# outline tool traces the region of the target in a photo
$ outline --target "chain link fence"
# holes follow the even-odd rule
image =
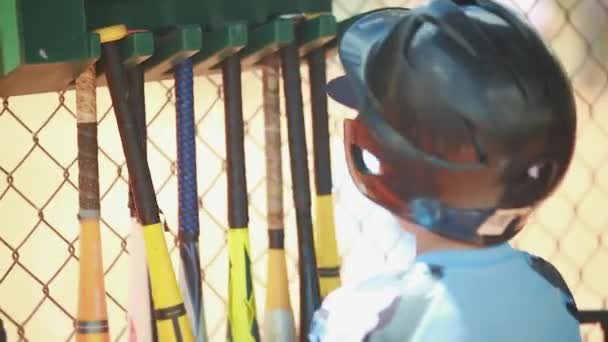
[[[79,241],[76,142],[75,95],[73,91],[0,99],[0,174],[0,317],[5,323],[10,341],[65,341],[74,339],[73,328],[77,305]],[[581,309],[608,309],[608,234],[605,229],[608,221],[608,4],[605,0],[500,0],[529,19],[551,45],[563,63],[574,85],[579,115],[578,139],[574,161],[562,186],[536,213],[531,223],[514,241],[515,246],[535,253],[554,263],[563,274]],[[204,278],[203,289],[208,331],[213,341],[225,339],[228,259],[226,245],[227,222],[223,102],[219,75],[195,78],[195,112],[197,123],[197,152],[201,231],[200,249]],[[406,264],[413,258],[413,239],[401,232],[386,213],[362,197],[353,186],[347,172],[341,146],[342,119],[354,115],[330,100],[330,129],[338,243],[343,265],[342,272],[343,282],[351,282],[381,270]],[[101,192],[103,261],[112,341],[125,341],[128,267],[129,224],[127,171],[107,88],[98,88],[100,188]],[[250,201],[250,228],[258,317],[263,318],[265,298],[267,233],[261,73],[254,69],[243,74],[247,172]],[[179,258],[176,251],[177,205],[175,102],[172,80],[146,84],[149,161],[160,207],[170,229],[168,241],[175,268]],[[298,313],[297,241],[288,162],[284,162],[286,244],[292,307]],[[333,4],[338,20],[374,8],[389,6],[416,6],[424,1],[341,0]],[[306,68],[302,65],[310,154],[312,150]],[[603,337],[598,326],[582,326],[585,341],[599,341]],[[334,59],[328,63],[328,79],[342,73],[338,62]],[[286,126],[283,122],[283,159],[288,160]]]

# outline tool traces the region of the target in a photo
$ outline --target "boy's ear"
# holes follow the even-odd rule
[[[357,99],[347,76],[343,75],[336,78],[328,82],[326,89],[328,95],[335,101],[341,104],[354,110],[357,110]]]

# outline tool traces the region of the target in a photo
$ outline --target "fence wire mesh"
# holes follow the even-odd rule
[[[0,231],[0,317],[5,323],[10,341],[73,341],[77,298],[79,241],[76,142],[75,95],[73,91],[1,99],[0,114],[1,171],[4,180],[0,182],[0,216],[3,222]],[[579,116],[578,139],[574,161],[565,180],[558,190],[536,213],[531,223],[514,241],[514,245],[539,255],[554,263],[563,274],[581,309],[608,309],[608,234],[608,119],[608,2],[601,0],[500,0],[527,18],[550,44],[563,63],[573,83]],[[220,76],[196,77],[195,84],[195,111],[197,126],[197,152],[201,234],[200,249],[204,280],[203,288],[208,330],[212,340],[225,340],[227,291],[227,258],[226,241],[227,221],[223,102]],[[410,262],[414,252],[412,238],[400,232],[387,214],[359,195],[349,178],[342,153],[341,137],[342,119],[354,115],[330,100],[330,125],[337,232],[344,284],[388,267],[394,267]],[[103,259],[112,341],[125,341],[128,267],[129,225],[127,171],[107,88],[98,88],[100,186],[101,190]],[[259,69],[243,73],[247,173],[250,201],[250,231],[258,315],[261,320],[265,301],[267,233],[261,74]],[[172,80],[146,84],[149,161],[160,207],[170,229],[168,242],[175,268],[179,257],[176,251],[177,205],[175,99]],[[293,309],[298,313],[297,246],[288,162],[284,162],[285,217],[288,272]],[[342,0],[334,2],[334,12],[339,20],[370,9],[388,6],[415,6],[425,1]],[[302,65],[302,72],[309,147],[311,142],[306,66]],[[603,337],[598,326],[582,326],[585,341],[598,341]],[[329,62],[328,79],[343,71],[335,58]],[[288,160],[286,128],[283,122],[283,159]]]

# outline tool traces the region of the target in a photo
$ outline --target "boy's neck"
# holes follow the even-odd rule
[[[416,256],[418,256],[429,252],[446,250],[468,250],[481,248],[480,246],[473,244],[454,240],[432,233],[429,231],[410,222],[399,219],[402,228],[409,233],[414,234],[416,241]]]

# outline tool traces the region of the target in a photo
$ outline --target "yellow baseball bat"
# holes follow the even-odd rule
[[[138,132],[136,119],[134,117],[127,98],[128,92],[127,80],[122,65],[118,41],[126,36],[128,30],[122,25],[118,25],[95,30],[100,36],[102,46],[102,58],[111,97],[128,169],[137,214],[142,226],[149,269],[150,281],[158,339],[163,342],[193,342],[193,335],[167,247],[164,230],[160,218],[158,205],[150,172]]]
[[[306,56],[309,72],[311,99],[311,107],[313,127],[313,150],[316,194],[315,201],[315,246],[320,287],[321,297],[325,298],[328,294],[340,286],[340,258],[338,253],[336,240],[332,189],[331,162],[328,121],[327,96],[325,89],[326,83],[326,68],[325,47],[319,47],[314,49]]]

